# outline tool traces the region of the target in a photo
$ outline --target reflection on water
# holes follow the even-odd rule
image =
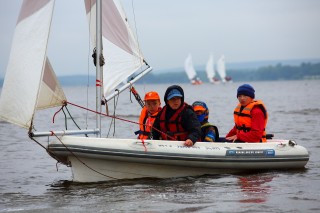
[[[268,195],[269,195],[271,186],[267,183],[272,181],[275,176],[274,174],[251,174],[251,175],[239,177],[238,180],[244,199],[239,200],[239,202],[248,203],[261,203],[266,202]]]

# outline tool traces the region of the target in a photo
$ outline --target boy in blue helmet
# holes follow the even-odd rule
[[[219,141],[219,133],[218,128],[214,125],[208,122],[209,112],[209,110],[207,106],[204,102],[200,101],[197,101],[192,104],[192,105],[195,112],[199,121],[201,124],[201,130],[202,132],[201,137],[201,141],[206,142],[215,142]]]

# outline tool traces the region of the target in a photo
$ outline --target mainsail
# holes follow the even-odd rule
[[[36,109],[43,109],[55,106],[62,105],[64,100],[66,100],[65,96],[57,80],[46,54],[49,34],[54,5],[54,0],[32,1],[24,0],[16,26],[13,39],[12,47],[9,60],[0,100],[0,118],[6,121],[20,126],[29,129]]]
[[[131,30],[124,12],[119,2],[111,0],[104,0],[102,6],[102,29],[103,53],[105,60],[103,75],[104,96],[106,97],[112,93],[115,88],[144,65],[143,56],[140,51],[134,35]],[[86,12],[89,23],[92,42],[92,48],[96,47],[96,22],[95,18],[96,12],[96,0],[85,0]]]

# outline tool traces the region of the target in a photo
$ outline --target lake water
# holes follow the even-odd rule
[[[81,184],[72,182],[71,169],[59,164],[47,154],[44,149],[29,139],[25,130],[4,122],[0,122],[0,212],[320,212],[320,133],[318,129],[320,125],[320,80],[306,81],[251,82],[256,91],[256,98],[263,100],[268,109],[269,117],[267,132],[275,134],[275,138],[292,139],[309,150],[310,159],[305,169],[292,171],[271,171],[260,173],[249,173],[233,175],[216,175],[167,179],[146,179],[118,181],[95,184]],[[215,85],[205,84],[197,86],[192,86],[188,84],[181,84],[185,92],[185,101],[191,105],[193,101],[200,100],[207,102],[210,112],[209,120],[217,125],[222,136],[226,134],[233,125],[233,110],[237,103],[236,90],[241,83],[232,83],[223,85]],[[138,104],[134,99],[131,104],[129,92],[124,92],[117,103],[110,103],[109,108],[112,113],[116,104],[116,116],[137,122],[140,109]],[[56,115],[54,124],[52,124],[53,115],[57,110],[44,112],[37,117],[36,129],[42,131],[62,129],[65,125],[62,111]],[[109,128],[110,121],[103,117],[104,135],[115,135],[115,137],[135,137],[133,133],[139,127],[135,124],[116,120],[116,127]],[[79,87],[69,87],[65,89],[69,101],[86,107],[93,108],[93,103],[86,101],[87,89]],[[93,128],[94,122],[88,120],[96,116],[69,105],[69,110],[81,128]],[[142,97],[145,92],[152,90],[158,91],[162,98],[168,85],[154,85],[143,84],[135,86]],[[68,119],[68,129],[73,129],[71,119]],[[92,87],[87,92],[93,92]],[[46,140],[40,142],[45,144]]]

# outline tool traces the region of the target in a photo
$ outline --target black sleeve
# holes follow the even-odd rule
[[[157,116],[154,122],[153,127],[155,128],[152,128],[152,136],[154,140],[158,140],[160,139],[160,135],[161,135],[159,131],[156,130],[160,130],[160,121],[159,123],[160,119],[159,116]]]
[[[188,108],[187,108],[182,115],[181,119],[182,123],[182,127],[189,133],[187,137],[189,139],[195,144],[198,139],[200,139],[201,135],[201,125],[196,115],[192,109]]]

